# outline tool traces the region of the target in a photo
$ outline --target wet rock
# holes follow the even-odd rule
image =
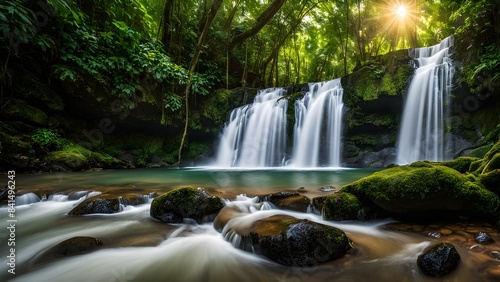
[[[297,192],[282,191],[265,196],[263,199],[268,201],[275,205],[277,208],[290,210],[302,212],[306,212],[310,204],[310,200],[306,197],[301,195]]]
[[[489,254],[493,259],[500,260],[500,252],[496,251],[491,251]]]
[[[489,217],[496,215],[500,207],[500,201],[499,197],[476,182],[452,168],[433,164],[420,162],[407,166],[396,167],[377,172],[343,187],[341,191],[350,193],[358,198],[365,204],[371,207],[376,206],[394,215],[422,217],[426,215],[435,219],[452,215],[456,217],[462,215],[478,217],[484,216]]]
[[[322,214],[325,220],[366,220],[375,217],[376,212],[365,205],[355,196],[349,193],[341,192],[328,196],[324,202],[322,210]]]
[[[107,214],[111,214],[116,213],[120,211],[120,203],[118,198],[110,199],[105,198],[101,196],[97,196],[85,200],[79,204],[68,213],[68,215],[75,216],[81,215],[98,213]]]
[[[101,240],[94,237],[79,236],[77,237],[73,237],[62,242],[44,251],[35,257],[33,263],[35,264],[43,262],[47,262],[56,259],[64,257],[86,254],[97,250],[101,248],[103,244]]]
[[[319,189],[322,192],[330,192],[338,190],[339,189],[334,188],[336,187],[330,186],[324,186]]]
[[[486,232],[479,232],[475,234],[475,240],[477,243],[484,244],[484,245],[491,244],[495,242]]]
[[[286,215],[277,215],[255,221],[250,230],[248,235],[251,239],[255,252],[265,256],[274,261],[287,266],[311,266],[336,259],[345,255],[351,248],[350,241],[346,234],[340,229],[330,226],[321,224],[307,220],[302,220]]]
[[[152,218],[168,223],[179,223],[183,222],[185,218],[190,218],[195,220],[199,223],[213,220],[219,212],[224,206],[223,202],[219,197],[211,195],[202,188],[185,187],[172,190],[155,198],[151,204],[150,213]]]
[[[455,269],[456,269],[460,261],[460,255],[452,244],[448,243],[441,242],[430,247],[425,250],[422,254],[418,256],[417,260],[417,264],[420,269],[424,274],[428,276],[437,277],[446,275],[450,273]]]
[[[325,201],[327,198],[327,196],[322,196],[320,197],[316,197],[312,199],[312,204],[315,212],[316,210],[318,214],[321,214],[322,209]]]

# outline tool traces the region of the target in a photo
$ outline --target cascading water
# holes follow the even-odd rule
[[[453,43],[453,37],[448,37],[439,44],[431,47],[411,49],[408,54],[417,60],[418,67],[409,87],[407,98],[403,114],[398,141],[398,148],[397,163],[401,164],[405,164],[420,160],[440,161],[448,158],[445,152],[445,147],[447,143],[445,136],[445,131],[447,115],[451,88],[454,71],[450,57],[450,48]]]
[[[224,129],[219,146],[215,165],[221,167],[270,167],[280,165],[285,156],[286,150],[286,113],[288,102],[286,99],[280,99],[287,92],[281,88],[271,88],[269,89],[261,90],[254,99],[254,103],[233,110],[229,122]]]
[[[287,99],[280,99],[286,92],[282,89],[267,89],[258,93],[253,104],[241,107],[232,111],[230,119],[223,132],[217,153],[215,167],[273,167],[291,164],[292,167],[316,167],[320,166],[333,167],[340,167],[341,143],[341,128],[343,105],[342,98],[343,90],[339,79],[329,81],[309,84],[310,91],[301,99],[295,102],[295,120],[293,154],[292,160],[286,160],[286,133],[287,127],[286,120]]]
[[[343,90],[339,79],[329,81],[309,84],[310,90],[301,100],[297,100],[295,104],[295,123],[294,140],[293,167],[312,167],[323,166],[336,167],[340,166],[341,142],[341,132],[343,105],[342,99],[343,95]]]

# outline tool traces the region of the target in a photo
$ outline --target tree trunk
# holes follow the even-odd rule
[[[185,109],[186,113],[185,124],[183,133],[178,153],[178,161],[177,165],[180,166],[182,155],[182,151],[187,133],[189,120],[189,95],[192,82],[192,76],[198,62],[202,46],[204,42],[208,32],[209,28],[219,9],[223,1],[224,0],[214,0],[208,15],[207,15],[205,24],[199,36],[197,44],[195,48],[193,56],[189,66],[188,79],[185,90]]]

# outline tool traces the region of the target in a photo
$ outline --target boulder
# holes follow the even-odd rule
[[[102,194],[85,200],[79,204],[68,213],[68,215],[73,216],[98,213],[105,214],[111,214],[116,213],[120,211],[120,203],[118,197],[112,198],[106,198]]]
[[[120,194],[107,193],[101,194],[86,199],[80,203],[67,214],[69,215],[76,216],[81,215],[97,213],[110,214],[120,212],[123,206],[144,204],[148,202],[148,197],[143,196],[138,194]],[[75,200],[88,195],[89,193],[84,191],[80,191],[68,195],[68,200]]]
[[[346,234],[340,229],[330,226],[321,224],[307,220],[302,220],[286,215],[276,215],[255,221],[251,227],[248,234],[250,238],[255,252],[265,256],[274,261],[287,266],[312,266],[339,258],[345,255],[347,251],[351,249],[350,241]]]
[[[460,261],[460,255],[452,244],[448,243],[441,242],[430,247],[425,250],[422,254],[418,256],[417,260],[417,264],[419,268],[424,274],[428,276],[437,277],[446,275],[450,273],[455,269],[456,269]]]
[[[185,218],[190,218],[195,220],[199,223],[213,220],[215,217],[224,206],[223,202],[219,197],[211,195],[202,188],[185,187],[176,189],[175,189],[155,198],[151,204],[150,212],[150,216],[155,219],[168,223],[179,223],[183,222]]]
[[[349,193],[345,192],[339,192],[331,195],[327,197],[323,204],[322,211],[323,218],[327,220],[366,220],[374,217],[374,211],[365,205],[355,196]]]
[[[390,168],[375,173],[343,187],[340,192],[350,193],[358,198],[362,203],[371,207],[376,207],[393,214],[406,215],[411,214],[415,215],[432,214],[437,212],[437,217],[441,213],[448,214],[493,217],[497,215],[500,205],[500,201],[497,195],[486,189],[473,178],[468,177],[449,167],[422,163],[423,165],[418,167],[410,166],[403,166]]]
[[[268,195],[263,197],[263,199],[268,201],[275,205],[277,208],[290,210],[302,212],[306,212],[310,204],[310,200],[306,197],[299,194],[298,192],[283,191]]]

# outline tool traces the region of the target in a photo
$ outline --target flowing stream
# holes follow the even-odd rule
[[[420,273],[415,262],[418,254],[431,243],[445,240],[453,242],[462,258],[459,268],[446,277],[446,281],[498,281],[499,261],[491,256],[500,248],[500,243],[487,246],[479,246],[455,229],[466,230],[492,228],[473,224],[456,227],[448,226],[453,233],[444,232],[440,226],[417,226],[395,222],[391,220],[364,222],[341,222],[325,221],[317,214],[278,210],[268,203],[258,203],[257,195],[305,186],[307,197],[327,195],[318,188],[324,185],[342,186],[374,171],[373,170],[291,171],[264,170],[260,171],[223,171],[192,169],[113,171],[63,174],[19,175],[16,179],[20,201],[16,207],[16,276],[7,273],[5,261],[9,251],[4,231],[2,233],[0,251],[2,255],[1,281],[234,281],[437,281]],[[162,193],[173,188],[186,185],[203,185],[210,192],[227,199],[226,205],[246,206],[247,214],[227,224],[249,225],[256,219],[278,214],[285,214],[334,226],[344,230],[354,243],[355,250],[340,259],[314,267],[285,267],[260,256],[239,249],[233,246],[237,240],[227,229],[221,234],[209,223],[199,225],[188,220],[182,224],[166,224],[153,220],[149,215],[150,202],[135,206],[124,206],[119,213],[107,215],[67,216],[68,212],[82,200],[99,192],[138,193],[147,197],[152,192]],[[103,240],[102,248],[92,253],[46,261],[39,260],[44,250],[74,236],[93,236]],[[7,207],[0,207],[0,228],[6,231]],[[443,236],[439,238],[426,230],[439,230]],[[490,231],[490,235],[499,243],[499,235]],[[28,196],[28,190],[35,194]]]

